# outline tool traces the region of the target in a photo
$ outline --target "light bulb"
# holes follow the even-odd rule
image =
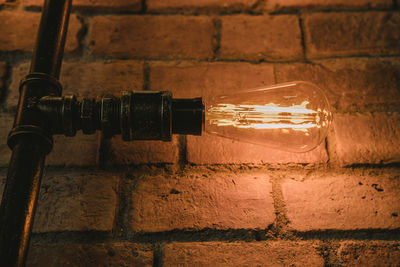
[[[209,133],[239,141],[263,145],[274,148],[294,152],[307,152],[318,146],[325,138],[332,120],[332,116],[327,98],[320,88],[310,82],[297,81],[288,83],[274,85],[240,92],[235,94],[218,96],[205,103],[205,111],[204,130]]]

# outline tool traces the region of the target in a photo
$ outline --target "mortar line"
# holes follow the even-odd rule
[[[328,241],[334,242],[353,241],[396,241],[400,240],[400,228],[394,229],[368,229],[346,230],[314,230],[301,232],[296,230],[291,231],[291,236],[282,236],[279,238],[268,236],[260,241],[256,239],[257,234],[264,234],[265,230],[243,229],[217,230],[218,229],[206,229],[190,231],[188,230],[174,230],[162,232],[137,232],[130,235],[124,235],[120,237],[114,237],[110,231],[66,231],[38,233],[33,233],[32,237],[34,242],[62,243],[66,242],[79,244],[84,243],[128,242],[142,244],[161,244],[173,242],[239,242],[243,241],[248,242],[274,242],[278,240],[283,241],[291,242],[299,240],[306,241],[319,241],[323,242]]]
[[[188,163],[187,156],[187,136],[185,135],[178,135],[178,165],[180,170],[182,171]]]
[[[302,15],[301,13],[297,15],[298,17],[299,26],[301,38],[301,42],[303,55],[303,58],[306,62],[307,60],[306,45],[306,41],[304,25]]]
[[[337,241],[325,240],[321,240],[321,245],[320,245],[315,249],[317,250],[324,261],[324,266],[341,266],[337,254],[338,247],[340,246],[338,242]]]
[[[140,13],[144,14],[147,13],[147,1],[145,0],[141,0],[141,8]]]
[[[217,59],[211,63],[247,63],[256,65],[261,64],[286,64],[305,63],[310,64],[319,61],[335,59],[382,59],[380,60],[389,59],[400,59],[400,54],[384,55],[372,55],[363,54],[359,55],[337,56],[314,57],[305,61],[304,59],[298,60],[291,60],[273,61],[265,59],[259,60],[231,59]],[[120,61],[135,61],[158,62],[184,62],[196,64],[210,63],[210,60],[205,58],[200,59],[192,58],[162,58],[140,57],[122,57],[104,56],[88,57],[90,56],[83,57],[67,53],[64,57],[66,62],[72,61],[89,62],[99,62],[107,60]],[[31,58],[31,52],[1,51],[0,56],[3,61],[15,61],[15,63],[27,63]]]
[[[126,184],[127,182],[125,178],[125,174],[119,173],[118,177],[117,198],[117,202],[116,206],[112,235],[113,233],[113,238],[116,239],[123,237],[128,230],[126,225],[125,216],[127,213],[128,200],[127,197],[127,186]]]
[[[164,263],[164,244],[162,243],[157,243],[159,244],[155,244],[153,254],[153,267],[163,267]]]
[[[89,32],[91,23],[91,19],[83,15],[79,14],[77,14],[78,19],[81,23],[81,28],[78,32],[77,34],[78,44],[78,53],[77,58],[80,59],[84,59],[84,60],[90,56],[90,52],[89,47],[90,47],[89,38]],[[70,55],[66,55],[67,57]]]
[[[290,240],[294,238],[293,234],[290,231],[288,226],[289,220],[287,217],[287,213],[286,206],[284,200],[281,184],[282,178],[275,176],[271,171],[271,179],[270,179],[272,187],[272,192],[273,204],[275,212],[275,216],[274,224],[276,235],[278,239],[288,239]]]
[[[262,10],[259,12],[255,9],[259,8],[256,2],[254,6],[241,10],[223,10],[222,8],[219,10],[201,10],[194,8],[191,10],[163,11],[148,11],[147,0],[141,0],[142,5],[141,9],[132,11],[128,10],[117,10],[107,11],[96,9],[93,10],[81,8],[73,6],[71,14],[79,13],[83,13],[89,16],[95,16],[114,15],[118,16],[125,15],[143,15],[166,16],[213,16],[217,15],[224,16],[238,15],[261,16],[269,15],[273,16],[280,15],[294,15],[305,10],[308,14],[319,13],[357,13],[361,12],[365,13],[370,12],[396,12],[397,3],[394,9],[393,5],[389,7],[371,8],[367,6],[358,8],[350,7],[341,9],[337,7],[335,8],[323,7],[307,9],[307,8],[286,7],[279,10]],[[0,10],[23,10],[29,12],[34,12],[38,13],[42,11],[42,6],[37,6],[27,7],[21,6],[12,7],[3,5]],[[264,1],[262,0],[258,0],[261,6]]]
[[[217,18],[213,18],[213,27],[214,31],[213,36],[213,56],[212,61],[216,61],[216,60],[219,56],[221,44],[221,34],[222,22],[220,18],[218,16]]]

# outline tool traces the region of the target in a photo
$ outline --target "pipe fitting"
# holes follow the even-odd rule
[[[11,149],[18,143],[21,138],[27,137],[40,143],[45,153],[49,153],[51,150],[53,145],[52,132],[52,126],[42,115],[42,111],[38,108],[38,104],[42,96],[47,95],[57,96],[61,94],[62,88],[59,82],[53,77],[44,73],[31,73],[22,80],[19,87],[20,95],[17,112],[13,128],[8,136],[8,144]]]
[[[82,130],[84,134],[93,134],[97,130],[101,130],[106,138],[110,138],[115,135],[121,134],[124,141],[139,140],[157,140],[170,141],[173,133],[180,134],[184,134],[201,135],[202,126],[204,119],[203,105],[201,98],[191,99],[172,99],[172,93],[165,91],[124,91],[120,98],[112,96],[105,96],[98,101],[90,98],[83,98],[81,102],[77,101],[75,96],[69,95],[62,97],[57,97],[47,96],[40,99],[37,104],[37,108],[41,112],[42,116],[46,117],[52,126],[51,130],[53,134],[63,134],[67,136],[74,136],[78,130]]]

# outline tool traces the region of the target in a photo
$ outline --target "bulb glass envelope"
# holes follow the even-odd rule
[[[310,82],[297,81],[288,83],[280,84],[239,92],[235,94],[218,96],[206,103],[204,128],[206,132],[236,140],[255,144],[259,144],[278,149],[294,152],[306,152],[315,148],[325,139],[332,120],[332,114],[326,96],[320,88]]]

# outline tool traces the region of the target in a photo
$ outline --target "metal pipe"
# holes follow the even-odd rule
[[[10,161],[5,187],[0,208],[0,261],[2,266],[24,266],[28,250],[30,237],[46,154],[50,152],[52,145],[52,133],[40,113],[32,107],[32,103],[47,95],[61,96],[61,87],[57,81],[59,76],[72,0],[46,0],[44,6],[35,49],[33,55],[30,72],[21,85],[18,107],[13,129],[9,136],[8,143],[13,151]]]
[[[58,79],[60,72],[64,49],[71,5],[72,0],[61,0],[57,1],[51,0],[46,0],[44,5],[36,43],[31,63],[30,73],[38,72],[46,74]]]
[[[104,96],[96,102],[96,98],[83,98],[80,102],[75,95],[67,95],[62,97],[46,96],[41,98],[36,104],[36,108],[52,127],[51,131],[55,134],[63,134],[67,136],[74,136],[79,129],[85,134],[93,134],[98,130],[102,131],[104,137],[108,138],[121,133],[123,141],[142,140],[156,140],[171,141],[172,134],[196,135],[201,135],[202,129],[204,122],[204,106],[201,98],[185,99],[173,99],[170,91],[123,91],[121,97],[109,96]]]

